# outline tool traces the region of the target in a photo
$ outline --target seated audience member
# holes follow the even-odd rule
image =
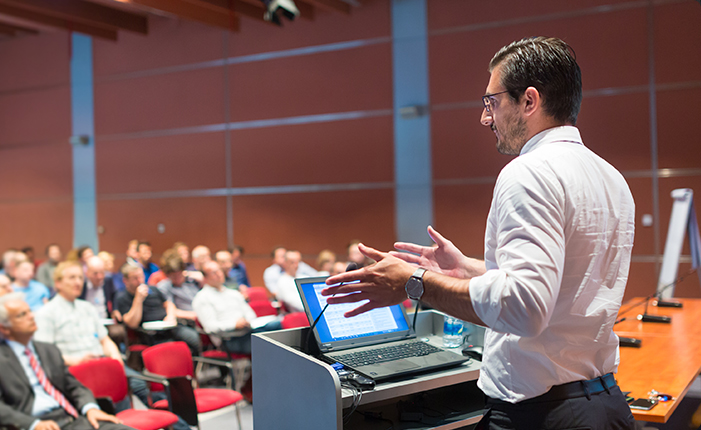
[[[276,246],[271,253],[272,265],[266,268],[263,275],[266,288],[272,293],[274,294],[277,287],[277,283],[280,277],[284,272],[283,266],[286,252],[288,251],[283,246]]]
[[[20,263],[27,260],[26,255],[20,251],[16,250],[9,250],[4,254],[3,261],[3,265],[4,269],[2,273],[7,275],[10,279],[14,281],[16,268]]]
[[[192,307],[192,302],[195,296],[200,290],[199,286],[191,280],[186,278],[185,264],[177,253],[170,253],[163,263],[161,269],[167,278],[163,280],[157,285],[158,289],[168,301],[172,302],[175,306],[175,316],[180,320],[187,320],[193,322],[193,327],[196,319],[196,315]]]
[[[187,343],[194,356],[199,352],[199,335],[194,329],[177,323],[174,304],[166,299],[164,295],[156,288],[145,285],[145,279],[142,267],[126,265],[122,269],[122,273],[125,284],[125,290],[118,293],[116,299],[116,308],[121,313],[123,321],[127,326],[133,329],[140,328],[144,322],[159,321],[164,321],[176,324],[173,329],[158,331],[148,339],[156,343],[161,343],[174,340],[181,340]]]
[[[119,419],[100,410],[91,391],[80,383],[68,370],[56,345],[31,340],[37,328],[32,311],[19,292],[0,297],[0,332],[5,340],[0,343],[0,368],[12,370],[0,372],[0,427],[40,430],[57,430],[61,428],[73,430],[92,430],[97,429],[108,430],[129,429]]]
[[[348,262],[353,262],[357,264],[358,268],[364,267],[374,263],[375,262],[366,257],[360,252],[359,247],[360,241],[354,240],[347,246]]]
[[[222,342],[215,334],[230,331],[242,331],[243,333],[239,336],[228,339],[224,342],[225,349],[230,352],[247,354],[251,352],[251,332],[275,330],[282,328],[280,321],[272,321],[260,328],[254,330],[250,330],[250,323],[257,317],[240,292],[224,287],[224,274],[218,263],[212,261],[205,264],[203,268],[205,284],[202,289],[195,297],[192,304],[199,321],[206,332],[213,334],[212,339],[217,345]]]
[[[199,245],[192,249],[192,258],[193,266],[194,270],[198,271],[202,271],[203,265],[211,260],[211,253],[209,248],[203,245]]]
[[[158,271],[159,267],[154,263],[152,261],[152,250],[149,242],[140,242],[137,246],[138,258],[138,262],[141,266],[143,270],[146,281],[147,282],[152,274]]]
[[[87,260],[94,256],[94,252],[91,247],[85,245],[78,248],[76,253],[78,261],[82,264],[84,271],[87,270]]]
[[[35,264],[35,267],[38,266],[39,261],[37,261],[34,248],[31,246],[27,246],[23,248],[22,247],[21,252],[24,253],[28,260]]]
[[[105,276],[105,268],[104,261],[98,256],[94,256],[87,260],[87,272],[85,278],[85,285],[79,298],[94,306],[99,318],[104,319],[111,318],[120,323],[122,322],[122,316],[115,306],[116,291],[112,279]],[[110,337],[119,345],[126,341],[126,333],[124,328],[121,324],[111,324],[107,328]]]
[[[14,291],[23,293],[26,301],[30,306],[33,312],[42,307],[51,298],[50,290],[43,284],[32,279],[34,274],[34,264],[27,260],[18,263],[15,269],[15,280],[12,286]]]
[[[45,285],[52,290],[54,289],[53,272],[56,267],[62,260],[62,253],[58,244],[51,244],[46,247],[45,255],[47,259],[37,267],[35,279],[39,282]]]
[[[298,251],[288,250],[285,254],[283,266],[284,272],[280,277],[276,289],[276,293],[277,299],[281,301],[289,312],[297,312],[304,311],[303,305],[294,281],[295,277],[301,277],[297,275],[302,254]]]
[[[138,265],[139,255],[138,251],[138,247],[139,241],[135,239],[133,239],[128,242],[128,246],[125,252],[126,256],[126,264]]]
[[[336,255],[331,250],[325,249],[320,252],[317,258],[316,263],[316,267],[318,272],[318,276],[324,276],[329,275],[336,261]]]
[[[222,250],[215,253],[215,261],[218,263],[225,275],[225,286],[228,288],[236,289],[243,294],[246,299],[248,286],[245,284],[240,284],[236,279],[231,276],[231,270],[233,266],[233,261],[232,256],[230,252],[226,250]]]
[[[12,283],[8,276],[4,275],[5,274],[0,274],[0,296],[13,292],[12,286],[11,283]]]
[[[234,245],[230,253],[231,255],[232,264],[231,268],[228,272],[228,277],[235,280],[238,283],[239,287],[243,286],[246,288],[250,287],[250,283],[247,272],[245,264],[242,259],[244,252],[244,248],[238,245]]]
[[[110,253],[106,251],[101,251],[96,255],[101,259],[102,259],[104,263],[105,273],[105,278],[112,278],[114,271],[114,264],[115,258],[114,254]]]
[[[183,262],[185,263],[187,271],[194,271],[195,269],[191,259],[190,252],[188,245],[183,242],[176,242],[172,247],[180,257]]]
[[[330,276],[333,276],[342,273],[346,271],[349,263],[341,261],[336,261],[338,262],[335,262],[330,273]]]

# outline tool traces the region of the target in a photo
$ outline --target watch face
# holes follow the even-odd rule
[[[421,280],[414,277],[411,277],[406,285],[406,291],[409,298],[416,300],[420,299],[423,294],[424,290],[423,288],[423,284]]]

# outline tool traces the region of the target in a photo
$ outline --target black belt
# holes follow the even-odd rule
[[[534,402],[539,402],[556,400],[560,400],[585,396],[590,400],[592,395],[596,395],[605,392],[610,393],[610,389],[616,387],[617,383],[612,373],[606,375],[588,380],[576,381],[554,386],[547,392],[539,396],[517,403],[522,404]],[[508,403],[497,399],[487,397],[487,404],[493,404]]]

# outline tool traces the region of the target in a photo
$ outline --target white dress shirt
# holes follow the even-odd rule
[[[470,281],[470,293],[475,312],[489,328],[485,335],[484,359],[478,384],[487,396],[513,403],[543,394],[553,386],[573,381],[590,379],[618,370],[618,339],[612,330],[623,296],[629,270],[634,234],[634,202],[627,184],[618,171],[583,145],[579,132],[574,126],[563,126],[542,131],[527,142],[519,155],[501,171],[496,183],[485,234],[485,260],[487,273]]]
[[[242,294],[237,291],[225,287],[218,289],[205,284],[203,288],[197,293],[192,302],[192,306],[200,323],[206,332],[211,333],[234,330],[239,319],[244,318],[250,323],[256,318],[255,312],[248,304]]]

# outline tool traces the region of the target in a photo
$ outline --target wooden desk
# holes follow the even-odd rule
[[[620,336],[642,339],[641,348],[620,347],[620,364],[616,378],[622,391],[631,391],[630,396],[647,398],[649,390],[654,389],[660,393],[672,395],[674,400],[659,403],[649,411],[632,410],[636,420],[663,423],[667,421],[687,392],[691,384],[701,373],[701,299],[674,299],[683,303],[683,308],[659,308],[649,305],[648,314],[669,316],[673,319],[670,324],[638,321],[635,317],[644,312],[645,305],[641,304],[623,315],[626,319],[614,327],[615,332]],[[632,304],[642,301],[644,298],[636,298],[621,306],[624,311]]]

